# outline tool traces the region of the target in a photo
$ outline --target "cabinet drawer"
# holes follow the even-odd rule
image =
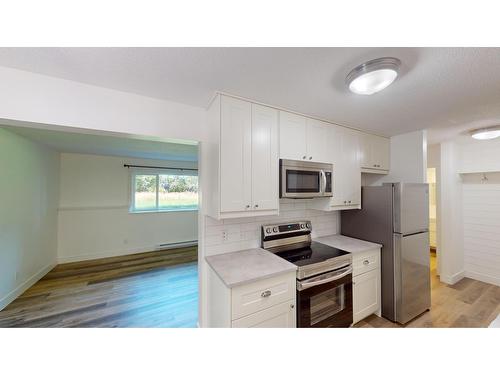
[[[353,276],[360,275],[369,271],[376,269],[380,267],[380,250],[379,249],[375,250],[372,250],[361,253],[353,254]]]
[[[257,312],[239,319],[232,321],[232,328],[296,328],[295,298],[288,301]]]
[[[232,320],[234,320],[295,298],[296,292],[296,275],[294,271],[286,274],[233,288],[231,301],[232,309]]]

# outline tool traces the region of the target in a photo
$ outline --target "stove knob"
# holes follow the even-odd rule
[[[272,232],[271,228],[267,228],[266,231],[267,234],[270,234]]]
[[[306,228],[305,227],[305,224],[301,224],[300,227],[302,229]]]
[[[311,228],[311,224],[309,223],[307,223],[306,226],[309,230]]]
[[[274,227],[273,230],[274,233],[277,233],[278,232],[278,228],[276,227]]]

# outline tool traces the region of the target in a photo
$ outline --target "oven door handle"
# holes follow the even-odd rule
[[[310,281],[303,281],[305,282],[299,281],[297,283],[297,288],[299,291],[307,289],[316,286],[324,284],[340,279],[349,274],[352,273],[352,267],[348,267],[345,271],[343,270],[338,271],[330,273],[333,275],[331,277],[323,278],[319,278],[321,277],[314,278]]]

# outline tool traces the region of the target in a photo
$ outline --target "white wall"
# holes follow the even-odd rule
[[[458,171],[459,149],[456,143],[449,141],[441,144],[440,148],[441,152],[440,165],[439,182],[438,188],[440,199],[440,209],[438,209],[437,215],[440,219],[440,230],[439,234],[440,240],[438,244],[441,262],[441,270],[440,279],[446,283],[451,284],[455,283],[464,277],[463,227],[462,220],[462,190],[461,181]]]
[[[2,174],[0,188],[0,309],[3,308],[49,271],[56,264],[57,212],[57,207],[59,176],[59,157],[58,153],[0,128],[0,170]]]
[[[58,259],[60,263],[155,250],[156,245],[197,240],[197,211],[184,211],[153,213],[129,213],[130,195],[130,170],[122,165],[127,164],[197,168],[196,163],[123,158],[118,157],[62,153],[61,159],[58,246]]]
[[[390,173],[380,180],[381,183],[386,182],[398,182],[417,183],[426,182],[427,156],[427,146],[426,131],[423,130],[390,137],[391,151]]]
[[[435,209],[436,214],[434,219],[430,217],[430,231],[433,230],[435,231],[435,241],[437,261],[437,274],[440,275],[441,273],[441,262],[442,264],[440,248],[441,246],[440,241],[441,233],[441,218],[439,214],[441,210],[441,189],[439,188],[441,183],[440,181],[441,177],[441,149],[440,144],[434,144],[428,146],[427,151],[427,164],[428,168],[435,168],[435,183],[434,187],[436,196]],[[432,246],[432,240],[431,243]]]
[[[461,174],[462,214],[464,265],[465,276],[495,284],[500,286],[500,139],[484,141],[477,141],[468,136],[462,136],[455,140],[458,151],[458,170],[478,173]]]

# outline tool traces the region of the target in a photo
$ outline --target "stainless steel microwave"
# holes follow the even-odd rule
[[[280,159],[280,198],[302,198],[329,197],[333,196],[332,188],[333,184],[333,164]]]

